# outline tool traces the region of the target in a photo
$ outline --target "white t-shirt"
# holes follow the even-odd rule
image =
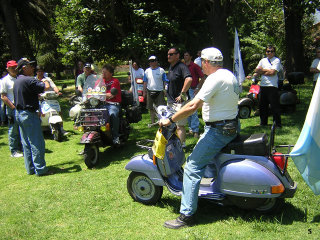
[[[233,73],[226,69],[219,69],[214,73],[210,74],[205,81],[199,92],[195,97],[204,101],[202,108],[202,117],[205,122],[211,122],[223,120],[228,120],[236,118],[238,111],[238,105],[239,95],[240,91],[238,82],[236,78]]]
[[[261,67],[264,69],[273,69],[279,72],[281,68],[281,64],[280,59],[276,58],[278,57],[274,57],[270,59],[266,58],[261,59],[258,64],[256,68]],[[272,76],[270,76],[262,75],[261,78],[260,86],[274,87],[278,87],[278,75],[276,74]]]
[[[311,68],[315,68],[319,70],[320,70],[320,60],[319,58],[315,58],[317,59],[314,59],[311,65]],[[319,77],[320,73],[314,73],[314,77],[313,81],[317,81],[318,77]]]
[[[166,75],[164,69],[160,67],[155,68],[157,69],[152,69],[151,67],[147,69],[146,68],[143,80],[145,82],[147,82],[147,89],[153,91],[163,91],[164,89],[164,81],[166,81]]]
[[[1,88],[0,86],[1,91],[0,94],[5,93],[8,99],[13,103],[14,103],[14,99],[13,90],[14,81],[17,79],[13,77],[9,74],[6,75],[6,76],[2,78],[0,82],[1,82]]]

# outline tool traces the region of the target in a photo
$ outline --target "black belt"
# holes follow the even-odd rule
[[[216,127],[218,125],[225,124],[231,122],[233,122],[237,120],[237,118],[229,120],[223,120],[212,122],[206,122],[204,123],[208,126]]]

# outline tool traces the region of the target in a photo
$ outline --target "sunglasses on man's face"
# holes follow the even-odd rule
[[[176,54],[179,54],[177,53],[168,53],[168,56],[172,56]]]
[[[156,62],[158,60],[149,60],[149,62]]]
[[[274,53],[274,51],[272,50],[267,50],[266,53]]]

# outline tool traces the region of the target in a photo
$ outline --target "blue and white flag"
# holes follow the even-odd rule
[[[233,72],[238,81],[240,86],[242,85],[242,83],[245,79],[245,75],[242,62],[240,47],[238,35],[236,28],[235,30],[234,48],[234,57]]]
[[[320,77],[319,75],[317,82],[311,101],[305,121],[304,125],[297,142],[294,147],[290,154],[290,155],[303,178],[308,185],[316,195],[320,195],[320,110]]]

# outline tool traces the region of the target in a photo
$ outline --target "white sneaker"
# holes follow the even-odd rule
[[[17,158],[22,157],[23,157],[23,154],[16,151],[17,152],[13,152],[11,155],[11,157]]]

